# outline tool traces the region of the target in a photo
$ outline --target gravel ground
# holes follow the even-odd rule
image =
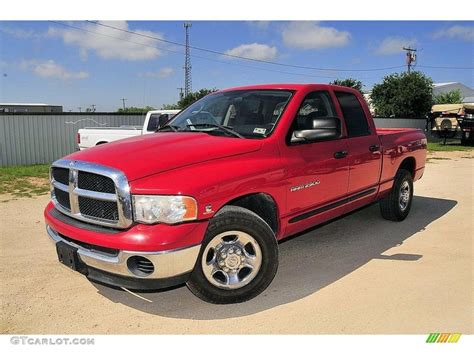
[[[1,288],[1,317],[0,332],[5,333],[48,333],[75,334],[146,333],[159,334],[208,333],[227,334],[282,333],[337,334],[461,332],[473,333],[473,188],[474,156],[472,152],[438,152],[431,155],[423,179],[415,184],[415,197],[410,215],[404,222],[396,223],[383,220],[376,204],[280,244],[280,268],[271,286],[260,296],[244,304],[220,306],[207,304],[196,298],[184,286],[163,292],[139,294],[151,302],[136,297],[126,292],[91,283],[84,277],[60,265],[45,232],[42,211],[48,200],[47,196],[12,200],[12,196],[0,196],[1,252],[0,266]]]

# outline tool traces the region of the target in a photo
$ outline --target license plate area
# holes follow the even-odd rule
[[[71,246],[61,241],[56,244],[56,248],[59,262],[72,269],[76,271],[82,271],[82,263],[79,257],[77,252],[77,248]]]

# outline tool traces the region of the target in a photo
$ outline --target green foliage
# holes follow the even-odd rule
[[[468,146],[463,146],[458,143],[449,143],[445,145],[440,142],[428,142],[428,149],[430,152],[439,151],[470,151],[474,150],[474,147]]]
[[[350,78],[346,78],[348,79],[337,79],[329,83],[332,85],[344,86],[347,87],[355,89],[362,93],[363,83],[360,81],[356,79]]]
[[[447,92],[438,94],[433,97],[434,104],[458,104],[462,103],[463,99],[464,99],[459,89],[458,89]]]
[[[196,92],[192,92],[186,96],[182,98],[175,104],[164,104],[161,109],[183,109],[205,96],[213,92],[217,91],[217,89],[216,88],[210,89],[203,88]]]
[[[375,107],[376,115],[388,117],[423,118],[431,111],[432,102],[433,82],[431,78],[426,76],[420,72],[411,72],[410,74],[405,72],[401,74],[393,74],[385,77],[382,83],[374,85],[370,96],[372,105]]]
[[[119,113],[147,113],[148,111],[155,110],[155,108],[148,106],[142,108],[140,107],[135,107],[131,106],[133,107],[127,107],[125,108],[126,109],[120,108],[116,111]]]
[[[161,110],[173,110],[180,109],[177,103],[175,104],[163,104],[161,108]]]

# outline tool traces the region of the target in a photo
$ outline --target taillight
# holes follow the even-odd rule
[[[77,144],[80,144],[81,143],[80,134],[78,131],[77,136]]]

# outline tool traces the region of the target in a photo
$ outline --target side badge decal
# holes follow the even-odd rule
[[[312,187],[320,184],[320,180],[316,180],[305,184],[297,185],[299,186],[294,186],[290,188],[290,192],[295,192],[304,189]]]

